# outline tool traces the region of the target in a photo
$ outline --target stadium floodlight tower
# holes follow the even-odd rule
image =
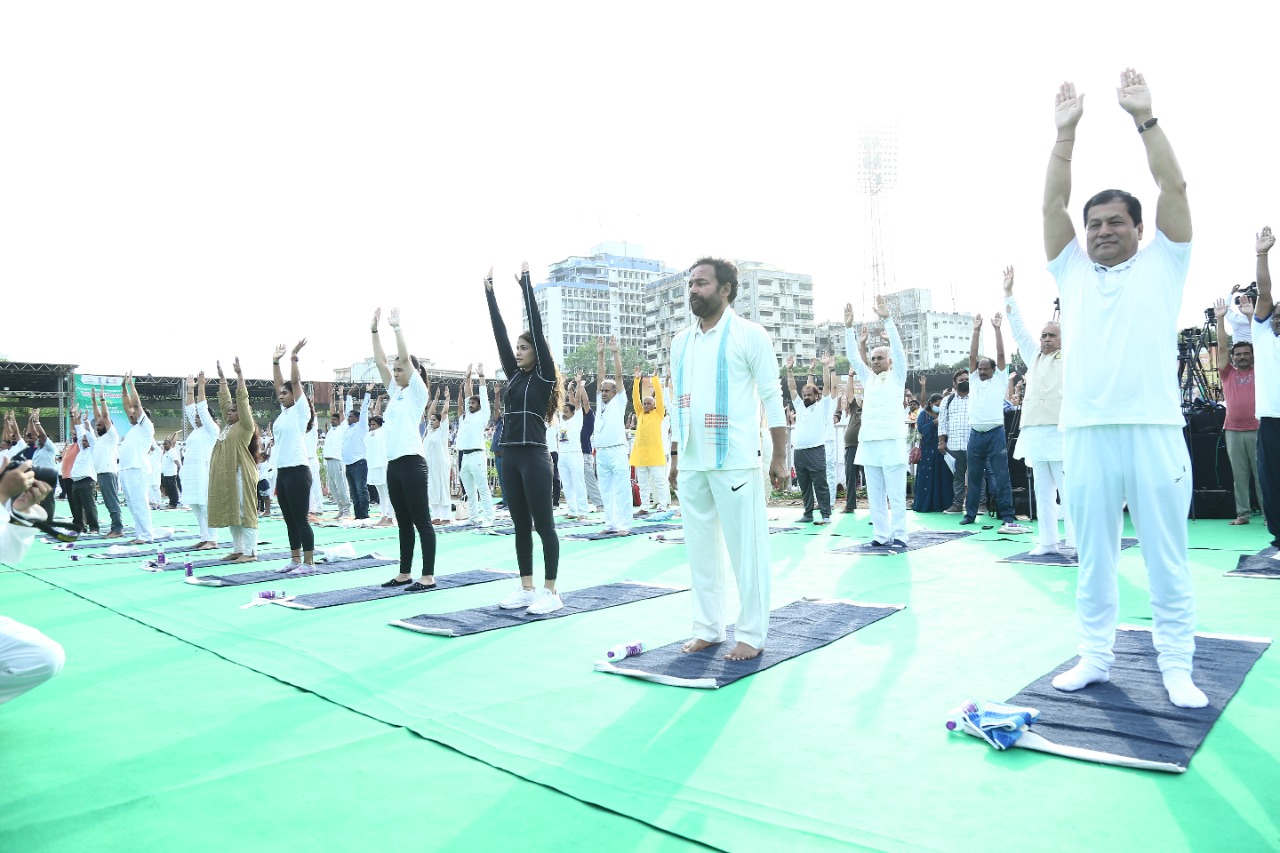
[[[885,195],[896,186],[897,175],[898,141],[897,127],[889,125],[869,125],[861,129],[857,177],[857,187],[866,199],[868,238],[864,245],[864,270],[869,288],[862,288],[863,297],[862,316],[869,316],[875,297],[882,295],[892,288],[894,281],[890,252],[885,236]]]

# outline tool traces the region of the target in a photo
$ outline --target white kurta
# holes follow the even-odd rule
[[[182,469],[182,487],[183,497],[188,505],[208,505],[209,469],[213,447],[218,439],[218,430],[209,412],[207,402],[203,401],[191,406],[184,407],[184,412],[193,430],[188,436],[185,445],[185,457]],[[199,428],[195,427],[194,416],[198,412],[202,424]]]
[[[442,418],[440,426],[433,430],[429,430],[423,440],[428,470],[428,494],[432,519],[447,519],[451,517],[450,480],[451,467],[448,448],[449,428],[449,420],[447,415]]]

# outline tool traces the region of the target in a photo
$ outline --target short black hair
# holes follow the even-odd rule
[[[1238,347],[1247,347],[1253,349],[1251,342],[1247,340],[1240,340],[1232,343],[1229,351],[1232,355]]]
[[[1127,210],[1135,226],[1142,224],[1142,211],[1141,204],[1138,199],[1128,192],[1117,189],[1109,189],[1097,193],[1085,203],[1083,214],[1084,224],[1087,228],[1090,209],[1094,206],[1122,200],[1126,205]]]
[[[727,260],[706,256],[699,259],[690,267],[690,271],[695,268],[702,265],[709,265],[713,267],[717,284],[722,286],[728,284],[730,288],[728,298],[728,303],[734,303],[738,292],[738,270],[735,264]]]
[[[969,375],[970,371],[966,369],[958,369],[953,374],[953,382],[958,381],[959,376],[963,374]]]

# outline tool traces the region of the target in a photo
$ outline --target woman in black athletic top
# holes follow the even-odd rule
[[[503,609],[527,608],[533,616],[549,613],[564,607],[556,591],[559,545],[552,512],[552,465],[546,442],[547,422],[562,406],[563,389],[558,370],[550,355],[526,262],[518,279],[532,330],[520,333],[513,350],[493,292],[492,270],[485,280],[486,296],[500,359],[508,380],[504,393],[502,436],[504,498],[513,522],[521,588],[499,602]],[[541,540],[544,559],[544,587],[535,592],[532,573],[532,530],[536,527]]]

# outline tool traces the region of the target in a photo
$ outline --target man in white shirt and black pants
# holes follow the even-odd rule
[[[369,384],[358,412],[354,409],[351,395],[345,398],[347,421],[342,448],[342,462],[356,521],[367,520],[369,515],[368,466],[366,451],[366,439],[368,435],[368,419],[373,385]]]
[[[469,364],[462,391],[466,400],[464,412],[460,404],[459,422],[454,441],[458,456],[459,476],[468,499],[470,521],[482,528],[493,527],[495,510],[488,482],[488,464],[485,440],[485,431],[491,418],[491,408],[482,363],[478,369],[479,386],[477,395],[472,384],[473,369]]]
[[[831,514],[831,496],[826,475],[826,435],[831,431],[835,410],[835,398],[838,391],[832,372],[832,361],[829,355],[823,361],[823,377],[825,393],[810,381],[806,383],[797,401],[796,388],[792,369],[796,360],[791,355],[787,362],[787,382],[796,416],[792,437],[794,466],[804,503],[804,512],[799,521],[820,525],[829,524]],[[822,518],[814,519],[815,497]],[[811,375],[818,362],[815,358],[811,366]]]
[[[964,517],[960,523],[966,525],[975,523],[985,472],[990,467],[996,492],[988,497],[989,504],[994,501],[1003,522],[999,532],[1003,534],[1016,534],[1030,532],[1029,528],[1018,523],[1013,507],[1004,418],[1005,393],[1008,386],[1008,370],[1005,362],[1001,315],[998,311],[992,319],[996,342],[997,358],[978,357],[978,342],[982,327],[982,315],[975,315],[970,350],[970,371],[972,398],[969,415],[970,427],[967,450],[968,462],[968,484]]]
[[[346,414],[349,407],[344,407],[343,387],[339,385],[335,390],[330,418],[331,424],[324,441],[323,452],[326,469],[326,482],[332,499],[337,503],[338,509],[335,518],[340,519],[348,516],[350,508],[350,500],[343,462],[343,444],[348,428],[346,421]]]
[[[594,441],[600,489],[605,508],[606,525],[603,532],[624,534],[629,532],[633,516],[628,443],[624,423],[627,401],[626,395],[616,393],[622,378],[621,356],[616,336],[610,340],[615,370],[613,378],[606,378],[604,372],[605,339],[600,336],[597,340],[597,380],[598,384]]]

